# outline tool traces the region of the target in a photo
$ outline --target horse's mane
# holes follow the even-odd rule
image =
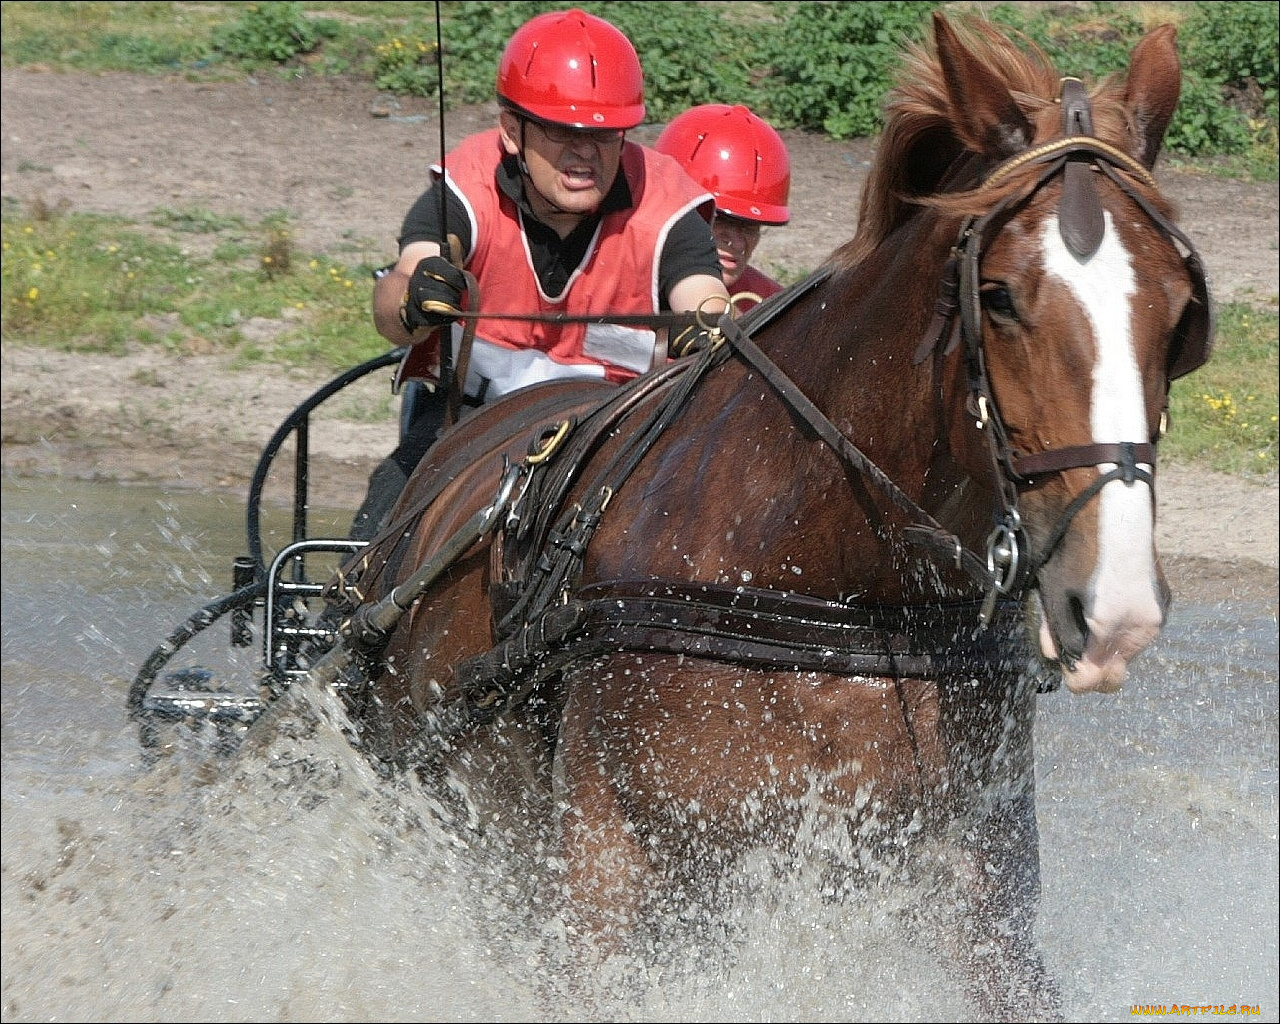
[[[926,41],[908,44],[885,105],[886,126],[878,142],[876,157],[863,189],[856,235],[833,255],[833,261],[849,267],[861,261],[885,241],[889,235],[926,205],[958,215],[980,214],[996,196],[964,191],[977,181],[947,182],[948,174],[965,153],[982,154],[982,139],[966,137],[967,119],[954,109],[932,35]],[[1061,135],[1059,96],[1061,77],[1041,48],[1026,36],[1019,36],[1019,44],[987,21],[971,18],[951,19],[952,28],[978,60],[1001,79],[1036,132],[1032,145]],[[1127,152],[1132,149],[1134,132],[1124,99],[1125,83],[1120,75],[1111,75],[1090,91],[1094,136]],[[1015,174],[1008,184],[1016,188],[1021,179]]]

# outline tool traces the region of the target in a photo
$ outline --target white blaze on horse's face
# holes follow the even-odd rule
[[[1089,630],[1088,646],[1080,663],[1063,674],[1072,692],[1115,692],[1123,681],[1127,663],[1154,639],[1164,620],[1155,559],[1153,494],[1141,479],[1128,484],[1118,480],[1107,483],[1098,497],[1098,558],[1090,585],[1090,598],[1084,611]],[[1098,251],[1084,261],[1075,256],[1062,241],[1056,216],[1047,219],[1043,239],[1045,272],[1061,281],[1076,298],[1096,341],[1091,383],[1091,440],[1096,443],[1149,441],[1143,385],[1131,333],[1133,297],[1136,290],[1132,255],[1124,247],[1107,211],[1105,235]],[[1042,615],[1041,646],[1046,658],[1058,656]],[[1103,464],[1098,472],[1109,472],[1115,465]]]

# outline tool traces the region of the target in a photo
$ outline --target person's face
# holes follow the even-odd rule
[[[554,226],[594,213],[602,203],[618,172],[625,132],[618,130],[594,130],[545,125],[520,118],[512,112],[504,111],[500,117],[504,147],[513,155],[523,153],[525,172],[532,186],[529,195],[530,204],[541,219]]]
[[[760,240],[761,224],[717,212],[713,220],[712,229],[722,270],[722,277],[727,288],[731,290],[745,270]]]

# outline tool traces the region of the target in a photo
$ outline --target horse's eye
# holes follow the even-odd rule
[[[984,282],[980,290],[980,298],[983,309],[998,323],[1013,324],[1017,322],[1019,318],[1011,295],[1007,287],[1001,282]]]

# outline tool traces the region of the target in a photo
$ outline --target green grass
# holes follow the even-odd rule
[[[224,15],[211,5],[132,2],[56,3],[5,2],[3,6],[3,32],[0,36],[0,50],[6,65],[40,64],[87,71],[120,70],[144,73],[167,72],[198,64],[205,57],[205,40]]]
[[[5,338],[67,350],[123,353],[135,344],[155,346],[170,353],[225,352],[244,363],[278,363],[339,371],[385,351],[387,343],[376,334],[369,314],[370,266],[351,266],[324,256],[300,256],[294,252],[287,225],[275,216],[256,226],[201,211],[157,210],[149,226],[107,216],[60,213],[38,207],[32,211],[3,211],[3,298],[0,322]],[[211,255],[196,255],[185,242],[184,234],[201,235]]]
[[[1277,470],[1277,367],[1280,360],[1280,318],[1275,311],[1260,310],[1246,304],[1230,303],[1219,309],[1218,333],[1213,354],[1206,367],[1174,383],[1170,398],[1170,430],[1161,446],[1161,456],[1204,466],[1222,472],[1241,475],[1267,475]]]
[[[274,215],[255,225],[199,209],[155,211],[147,225],[111,217],[66,213],[37,205],[25,211],[7,207],[3,214],[3,293],[0,327],[6,340],[75,351],[123,353],[140,344],[172,354],[223,352],[240,365],[288,365],[338,372],[386,351],[386,343],[373,330],[369,309],[371,266],[347,264],[322,255],[296,253],[285,219]],[[1277,367],[1280,356],[1280,319],[1275,311],[1232,302],[1220,309],[1215,353],[1207,366],[1172,385],[1169,432],[1161,446],[1161,457],[1235,474],[1266,475],[1277,470]],[[193,238],[208,255],[194,254]]]

